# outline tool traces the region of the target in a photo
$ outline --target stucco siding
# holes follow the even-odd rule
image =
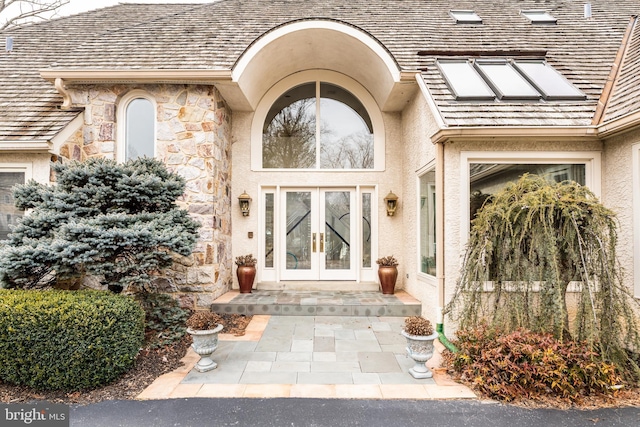
[[[461,182],[462,152],[474,151],[510,153],[517,157],[523,156],[522,152],[585,152],[602,153],[602,144],[597,141],[545,141],[541,140],[501,141],[489,140],[467,141],[453,141],[445,144],[445,219],[445,304],[451,300],[457,282],[465,251],[466,237],[463,238],[461,230],[466,229],[461,221],[469,221],[464,213],[469,210],[467,202],[462,200],[463,186],[469,186],[468,182]],[[447,316],[447,335],[454,334],[457,325]]]
[[[633,184],[633,145],[640,143],[640,130],[623,134],[605,141],[603,159],[603,193],[602,200],[605,205],[616,213],[619,225],[617,253],[619,261],[624,270],[624,284],[634,290],[634,232],[638,232],[634,228],[634,198],[638,199],[637,188]],[[636,286],[635,292],[636,296],[640,295],[640,287]]]
[[[250,253],[259,255],[261,240],[258,234],[261,229],[259,213],[264,204],[260,197],[260,189],[266,186],[299,187],[353,187],[360,186],[375,187],[377,191],[377,199],[372,202],[377,212],[378,222],[378,247],[374,249],[374,269],[376,256],[394,255],[399,258],[403,252],[404,242],[397,237],[402,235],[405,206],[405,198],[403,194],[403,149],[400,113],[383,113],[386,164],[384,171],[360,171],[356,170],[334,171],[274,171],[264,170],[252,171],[251,166],[251,145],[262,141],[251,141],[251,131],[254,113],[233,112],[233,138],[232,155],[233,163],[232,186],[232,219],[234,226],[232,241],[233,255],[237,256]],[[390,190],[399,196],[400,204],[395,216],[387,217],[383,199]],[[244,190],[253,198],[250,216],[243,217],[239,208],[237,198]],[[402,260],[399,269],[398,289],[404,287],[404,260]],[[234,288],[238,280],[234,278]],[[253,238],[247,237],[253,232]],[[257,280],[263,279],[259,274]]]
[[[418,262],[420,254],[418,192],[418,172],[427,165],[435,167],[435,147],[431,142],[430,137],[438,128],[422,92],[418,92],[404,110],[402,114],[402,130],[404,166],[402,170],[403,188],[403,202],[404,208],[402,214],[404,224],[402,261],[405,273],[405,287],[408,292],[422,302],[422,309],[423,315],[435,323],[438,294],[435,277],[420,273],[420,266]]]

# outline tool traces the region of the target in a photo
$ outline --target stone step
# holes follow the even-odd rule
[[[252,315],[311,316],[375,316],[404,317],[421,314],[422,307],[420,302],[404,291],[398,291],[393,295],[384,295],[378,291],[298,291],[276,290],[255,290],[249,294],[241,294],[236,290],[232,290],[214,301],[211,307],[213,312]]]

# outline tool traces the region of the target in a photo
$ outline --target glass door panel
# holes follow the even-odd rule
[[[282,197],[285,214],[282,228],[285,232],[283,246],[281,278],[285,280],[317,280],[318,274],[318,263],[317,250],[318,244],[317,221],[317,190],[289,190],[282,193]]]
[[[356,238],[357,227],[355,222],[357,217],[355,190],[349,189],[286,189],[280,195],[285,214],[281,220],[281,228],[284,232],[281,241],[280,279],[285,280],[356,280],[356,261],[360,250]]]
[[[320,228],[321,232],[320,239],[321,264],[320,275],[321,280],[355,280],[354,251],[358,249],[353,244],[356,230],[354,224],[355,191],[346,190],[322,190],[321,195],[321,202],[323,206],[321,214],[322,222]]]

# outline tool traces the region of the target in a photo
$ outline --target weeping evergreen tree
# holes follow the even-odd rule
[[[556,338],[585,341],[606,360],[620,367],[633,366],[637,374],[637,366],[630,358],[629,351],[640,351],[640,337],[634,310],[634,300],[622,282],[622,271],[616,260],[617,226],[614,213],[602,205],[590,190],[572,181],[551,184],[541,176],[525,175],[488,199],[474,220],[459,280],[452,300],[446,309],[463,329],[475,327],[482,323],[506,332],[522,327],[537,332],[552,333]]]
[[[169,267],[172,263],[172,252],[187,256],[191,253],[197,237],[198,223],[191,219],[186,211],[178,208],[174,201],[184,193],[185,183],[183,178],[167,170],[163,163],[154,159],[142,158],[120,164],[112,160],[100,159],[51,165],[56,174],[57,184],[49,187],[32,181],[13,189],[17,208],[31,209],[0,247],[0,284],[6,288],[42,288],[58,286],[91,275],[99,279],[102,285],[116,293],[132,285],[144,288],[153,272]]]

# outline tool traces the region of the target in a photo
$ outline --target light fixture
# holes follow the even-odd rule
[[[243,216],[249,216],[250,208],[251,197],[247,194],[245,190],[238,198],[241,211]]]
[[[385,204],[388,216],[394,216],[398,203],[398,196],[394,194],[394,193],[390,191],[386,197],[384,199]]]

